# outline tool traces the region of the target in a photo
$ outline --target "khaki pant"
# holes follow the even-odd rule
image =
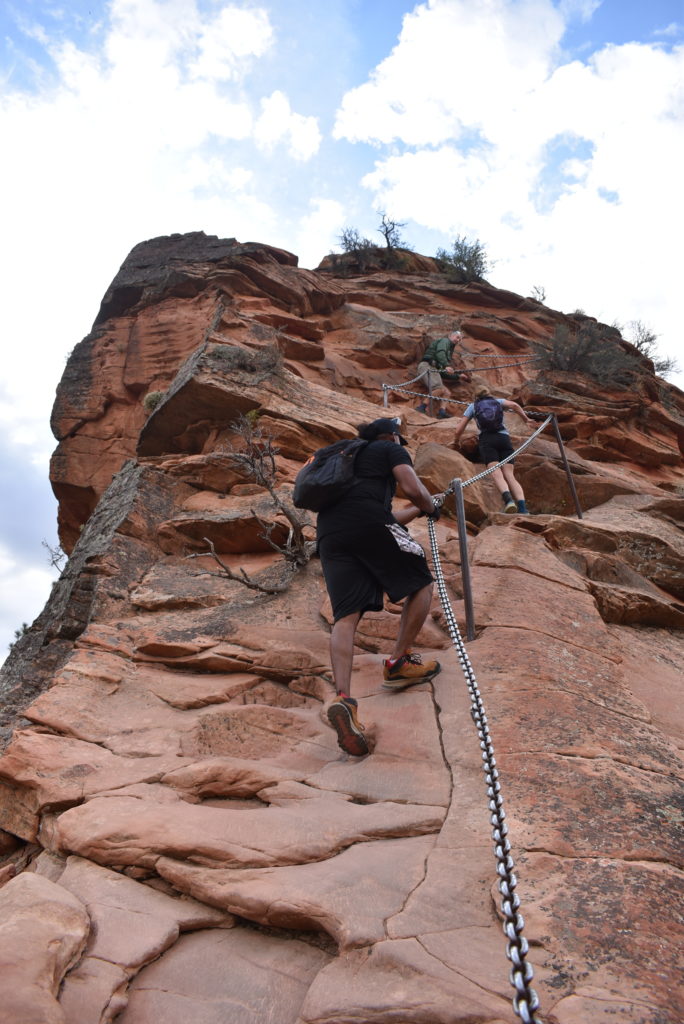
[[[427,361],[422,361],[418,364],[417,371],[420,374],[427,370],[427,375],[422,380],[416,383],[424,387],[428,392],[428,385],[431,390],[433,397],[440,398],[450,398],[450,393],[443,383],[439,371],[433,367]]]

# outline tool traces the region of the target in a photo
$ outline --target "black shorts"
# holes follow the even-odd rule
[[[500,432],[484,432],[479,434],[479,445],[480,461],[486,465],[493,463],[501,462],[505,458],[513,453],[514,449],[509,434]],[[511,465],[514,461],[515,460],[511,460]]]
[[[318,548],[328,593],[331,600],[334,622],[356,612],[381,611],[383,607],[383,593],[387,593],[392,602],[397,602],[421,589],[433,581],[425,556],[401,550],[387,526],[379,524],[361,527],[353,533],[347,531],[328,534],[319,541]]]

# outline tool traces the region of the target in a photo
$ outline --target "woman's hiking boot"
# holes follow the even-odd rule
[[[517,512],[517,505],[510,492],[507,490],[502,493],[502,498],[504,505],[503,512],[508,514]]]
[[[430,680],[440,672],[441,668],[440,663],[434,659],[423,664],[420,655],[409,652],[397,659],[385,659],[383,663],[384,667],[384,677],[383,688],[393,690],[401,690],[412,685]]]
[[[338,744],[345,753],[359,757],[367,754],[371,751],[364,735],[364,728],[359,721],[357,715],[357,701],[353,698],[340,695],[328,706],[327,717],[330,724],[337,734]]]

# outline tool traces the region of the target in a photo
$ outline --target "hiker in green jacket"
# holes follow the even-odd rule
[[[432,341],[426,349],[417,367],[418,373],[426,374],[420,382],[433,400],[437,399],[438,410],[436,414],[438,418],[447,418],[451,415],[444,407],[443,399],[450,398],[445,382],[457,383],[461,381],[468,382],[472,378],[468,372],[454,370],[452,362],[458,343],[462,341],[463,335],[457,330],[444,337]],[[432,412],[432,402],[423,402],[416,407],[419,412]]]

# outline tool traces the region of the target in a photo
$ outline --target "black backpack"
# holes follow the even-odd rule
[[[365,440],[357,438],[338,441],[315,452],[297,475],[294,486],[293,501],[295,507],[317,512],[340,499],[358,480],[354,472],[354,466],[357,455],[369,442]]]
[[[487,432],[496,432],[500,430],[503,425],[503,408],[496,399],[489,397],[485,397],[476,401],[474,405],[474,413],[480,431]]]

